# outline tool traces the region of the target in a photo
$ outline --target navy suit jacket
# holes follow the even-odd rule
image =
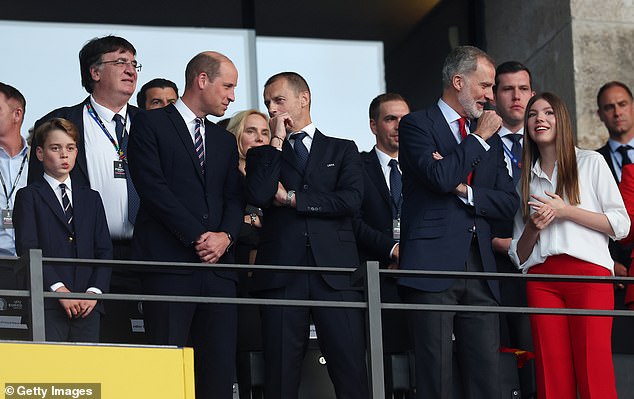
[[[306,256],[306,244],[310,244],[317,267],[357,267],[359,262],[352,222],[353,217],[359,210],[363,194],[363,185],[361,163],[357,148],[353,141],[329,137],[316,130],[313,139],[307,165],[304,174],[298,169],[294,150],[288,141],[284,142],[282,152],[271,146],[263,146],[250,149],[247,154],[246,166],[247,202],[263,209],[264,214],[260,245],[258,249],[256,264],[301,265]],[[256,290],[278,288],[285,286],[293,280],[293,275],[288,273],[255,273],[252,288]],[[296,190],[296,208],[273,206],[273,200],[280,181],[286,190]],[[333,289],[351,289],[350,277],[341,275],[324,275],[324,279]]]
[[[354,220],[354,225],[361,261],[378,260],[383,267],[391,262],[390,253],[396,242],[393,238],[393,226],[392,199],[375,148],[368,152],[364,152],[360,154],[362,160],[364,181],[364,193],[361,208]]]
[[[491,147],[487,152],[477,139],[471,134],[458,144],[438,106],[434,105],[427,109],[409,114],[401,120],[399,128],[400,153],[399,158],[403,174],[403,193],[402,226],[400,248],[400,269],[464,271],[473,235],[471,228],[475,225],[484,271],[495,272],[496,268],[491,243],[490,220],[512,220],[519,204],[519,199],[507,170],[500,137],[495,133],[487,142]],[[453,284],[453,279],[434,279],[400,278],[399,284],[426,291],[437,292],[447,289]],[[474,206],[465,205],[452,191],[458,184],[466,181],[471,170],[473,174],[472,185]],[[499,299],[498,281],[489,281],[492,292]],[[444,157],[440,162],[433,159],[432,154],[437,151]]]
[[[193,243],[205,232],[227,232],[237,238],[243,219],[244,202],[238,167],[238,154],[235,136],[209,121],[205,121],[205,174],[202,173],[190,133],[181,115],[172,104],[167,107],[137,114],[132,124],[128,147],[128,157],[131,176],[141,200],[140,208],[136,221],[133,239],[133,251],[135,258],[142,260],[200,262]],[[221,262],[231,263],[233,259],[233,250],[221,257]],[[221,272],[220,275],[235,279],[235,272]]]
[[[78,153],[75,166],[70,174],[74,186],[80,185],[89,187],[90,183],[88,175],[87,162],[87,155],[85,149],[84,126],[83,119],[84,105],[88,98],[82,102],[73,106],[59,108],[50,112],[35,123],[35,128],[39,127],[42,123],[54,118],[64,118],[74,123],[78,129],[78,138],[77,143]],[[43,174],[43,167],[41,162],[39,162],[35,154],[37,146],[41,144],[34,139],[31,146],[31,152],[29,162],[28,184],[40,179]],[[128,112],[131,120],[140,110],[136,107],[128,105]]]
[[[72,185],[74,235],[67,222],[62,207],[50,186],[41,176],[40,179],[19,190],[16,195],[13,218],[16,240],[16,249],[18,256],[23,256],[29,249],[40,248],[44,257],[93,259],[112,259],[112,247],[104,209],[99,193],[86,187]],[[110,281],[111,268],[102,266],[94,267],[54,264],[43,268],[44,285],[45,289],[58,282],[62,282],[72,292],[85,292],[87,288],[94,287],[108,293]],[[47,308],[58,305],[56,301],[47,301]]]

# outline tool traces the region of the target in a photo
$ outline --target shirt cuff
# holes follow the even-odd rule
[[[58,289],[65,286],[65,284],[61,282],[58,282],[50,286],[50,290],[53,292],[54,292]]]
[[[467,205],[474,206],[473,196],[473,192],[471,187],[468,185],[466,185],[467,191],[467,196],[466,198],[459,195],[456,196],[463,202],[463,203]]]
[[[94,287],[90,287],[85,291],[88,293],[102,294],[102,291],[98,288]]]
[[[395,243],[390,251],[389,256],[390,259],[392,259],[394,251],[395,251],[397,245],[399,245],[398,241],[397,243]]]
[[[490,149],[490,145],[488,145],[484,139],[478,135],[473,133],[470,133],[478,140],[485,150],[486,151],[488,151]]]

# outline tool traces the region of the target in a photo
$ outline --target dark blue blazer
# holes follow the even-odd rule
[[[85,147],[84,128],[83,117],[84,105],[87,99],[82,102],[73,106],[59,108],[50,112],[35,123],[35,128],[39,127],[42,123],[52,118],[64,118],[74,123],[78,129],[78,138],[77,142],[78,152],[76,163],[70,175],[72,179],[74,187],[79,185],[89,187],[90,183],[88,175],[87,162]],[[40,179],[43,174],[43,167],[35,155],[36,147],[41,144],[34,139],[31,146],[29,165],[28,184]],[[128,112],[131,120],[140,110],[136,107],[128,105]]]
[[[495,272],[496,268],[491,243],[490,220],[512,220],[519,204],[519,199],[507,171],[500,137],[496,133],[487,142],[491,147],[487,152],[474,136],[470,135],[458,145],[438,106],[434,105],[427,109],[409,114],[401,120],[399,128],[400,153],[399,158],[403,174],[404,196],[400,250],[400,269],[464,271],[473,235],[471,230],[475,225],[484,271]],[[426,291],[438,292],[447,289],[453,284],[453,279],[431,279],[400,278],[399,284]],[[459,183],[465,182],[471,170],[473,174],[472,183],[474,206],[465,205],[452,191]],[[488,281],[494,295],[499,298],[498,281]],[[433,160],[432,153],[438,151],[444,158],[439,161]]]
[[[354,221],[355,232],[360,255],[361,262],[369,260],[378,260],[383,267],[391,262],[390,253],[396,242],[393,238],[393,225],[392,200],[375,148],[368,152],[364,152],[360,154],[362,160],[364,181],[364,194],[361,209]]]
[[[238,156],[236,140],[232,134],[208,121],[205,125],[205,174],[202,173],[189,131],[181,115],[172,104],[167,107],[137,114],[132,124],[128,147],[128,157],[131,176],[141,200],[140,208],[136,221],[133,239],[133,252],[135,257],[142,260],[200,262],[193,244],[203,232],[229,232],[233,238],[237,237],[243,220],[244,203],[238,167]],[[233,252],[229,251],[220,262],[233,262]],[[235,272],[223,272],[219,274],[235,279]]]
[[[41,176],[40,179],[19,190],[16,195],[13,217],[16,240],[16,249],[18,256],[23,256],[29,249],[40,248],[45,257],[93,259],[112,259],[112,247],[103,206],[99,193],[86,187],[73,185],[72,196],[73,200],[74,234],[68,224],[60,203],[48,183]],[[85,292],[88,287],[97,287],[103,292],[108,292],[110,282],[111,268],[102,266],[92,267],[56,264],[43,267],[44,285],[45,289],[57,282],[62,282],[72,292]],[[58,306],[57,301],[46,301],[47,307]]]
[[[260,245],[258,249],[256,264],[299,265],[306,255],[306,244],[310,244],[316,265],[332,267],[357,267],[359,263],[352,221],[360,206],[363,194],[363,183],[361,163],[357,148],[353,141],[329,137],[316,130],[313,139],[309,158],[304,174],[298,169],[294,150],[288,141],[284,142],[282,151],[267,145],[250,149],[247,154],[246,165],[247,202],[263,209],[264,214]],[[286,273],[254,273],[253,290],[259,290],[284,287],[293,280],[293,275]],[[296,190],[297,208],[272,206],[279,181],[288,190]],[[325,275],[324,279],[333,289],[350,289],[351,285],[349,276]]]

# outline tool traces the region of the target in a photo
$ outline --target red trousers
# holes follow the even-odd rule
[[[536,360],[536,378],[538,399],[576,399],[578,389],[580,399],[617,399],[611,348],[612,317],[593,316],[530,315]],[[529,307],[551,308],[613,309],[614,297],[612,284],[602,283],[528,281],[527,286],[527,298]],[[610,271],[603,267],[565,255],[550,256],[544,263],[530,268],[527,273],[593,276],[610,276]]]

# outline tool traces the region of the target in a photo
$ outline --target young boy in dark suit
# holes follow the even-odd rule
[[[36,147],[36,156],[43,165],[44,173],[39,178],[17,192],[13,217],[16,239],[16,252],[20,257],[33,247],[41,249],[44,257],[95,259],[112,259],[112,247],[103,205],[99,193],[87,187],[73,186],[69,174],[74,167],[77,154],[77,128],[69,120],[54,118],[40,125],[35,133],[36,142],[41,144]],[[76,299],[45,300],[45,325],[47,341],[99,342],[100,315],[104,306],[96,300]],[[111,271],[109,267],[98,266],[94,267],[69,264],[52,263],[43,267],[44,288],[57,292],[72,292],[101,294],[109,289]]]

